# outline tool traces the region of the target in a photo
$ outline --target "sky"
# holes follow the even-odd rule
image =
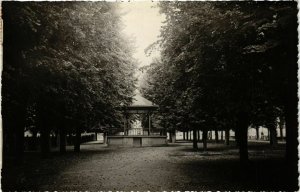
[[[127,35],[131,37],[135,40],[134,44],[136,48],[135,52],[133,56],[139,61],[139,67],[145,66],[150,64],[153,58],[159,56],[158,50],[149,56],[146,55],[144,51],[148,46],[158,40],[158,37],[160,33],[160,28],[164,20],[164,16],[159,13],[159,9],[157,6],[157,2],[144,1],[142,2],[122,2],[120,5],[122,12],[126,13],[122,18],[123,23],[125,26],[123,32]]]

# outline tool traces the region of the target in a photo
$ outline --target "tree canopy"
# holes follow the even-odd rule
[[[103,2],[30,2],[26,3],[16,2],[3,2],[4,34],[4,54],[3,77],[3,104],[4,128],[9,141],[12,134],[18,130],[24,134],[24,124],[20,120],[33,113],[38,121],[34,124],[39,132],[62,129],[66,127],[71,127],[71,131],[75,129],[88,129],[97,124],[116,126],[120,124],[120,114],[116,109],[117,105],[130,103],[135,89],[135,82],[134,71],[136,67],[136,62],[132,55],[132,45],[121,32],[122,26],[120,19],[121,15],[117,10],[118,4]],[[34,108],[31,113],[27,112],[29,108]],[[15,125],[18,121],[19,125]]]
[[[162,50],[161,58],[153,63],[146,72],[146,84],[141,88],[144,95],[151,97],[160,107],[161,112],[168,111],[163,117],[170,128],[183,129],[198,129],[202,130],[213,129],[231,129],[235,130],[240,149],[241,160],[248,160],[247,145],[247,129],[252,124],[266,125],[274,122],[281,112],[291,117],[293,125],[289,127],[287,121],[287,135],[289,131],[297,131],[297,123],[295,107],[297,106],[297,11],[296,2],[166,2],[161,2],[159,6],[162,13],[166,15],[165,25],[162,27],[160,39],[157,43]],[[286,142],[296,142],[296,137],[288,136],[291,140]],[[289,87],[289,92],[287,95],[287,87]]]

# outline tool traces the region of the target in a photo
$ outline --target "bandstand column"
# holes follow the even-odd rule
[[[128,114],[125,114],[124,128],[124,136],[129,134],[127,133],[125,132],[128,131],[129,124],[128,119],[129,119]]]
[[[148,113],[148,117],[149,123],[148,121],[149,125],[149,130],[148,135],[150,135],[151,125],[151,115],[152,114]]]
[[[126,124],[126,120],[124,118],[124,135],[125,137]]]

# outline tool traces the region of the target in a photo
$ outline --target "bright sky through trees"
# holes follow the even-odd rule
[[[158,40],[158,36],[160,32],[160,28],[165,17],[159,13],[159,9],[157,6],[157,2],[153,2],[149,1],[150,2],[122,2],[120,5],[122,12],[125,13],[122,19],[125,26],[124,29],[124,33],[135,39],[135,44],[136,48],[135,52],[133,56],[138,59],[140,67],[151,64],[152,58],[157,56],[160,54],[157,52],[153,53],[149,56],[146,55],[144,51],[149,45]]]

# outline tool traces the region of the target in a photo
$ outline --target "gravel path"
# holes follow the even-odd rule
[[[73,189],[82,190],[87,189],[118,190],[162,190],[166,187],[168,189],[172,187],[172,170],[176,169],[176,165],[169,160],[168,158],[171,148],[123,148],[121,149],[107,150],[106,153],[90,155],[90,158],[86,161],[74,164],[60,174],[58,183],[56,183],[56,187],[60,189],[72,190]],[[49,187],[46,185],[45,189]]]
[[[244,168],[239,166],[238,153],[234,146],[224,149],[224,145],[220,144],[209,144],[211,150],[205,153],[201,151],[192,151],[190,142],[181,144],[175,144],[164,147],[124,148],[108,148],[101,144],[86,144],[81,146],[81,152],[78,154],[70,151],[63,155],[54,153],[52,158],[41,160],[34,154],[28,155],[25,166],[16,171],[19,176],[17,180],[18,189],[27,190],[66,190],[113,191],[136,191],[191,190],[195,191],[204,190],[236,190],[247,189],[252,190],[259,189],[263,190],[270,189],[289,189],[290,185],[286,180],[283,161],[283,148],[262,150],[260,146],[249,149],[251,162],[248,167]],[[13,176],[10,180],[14,180]]]

